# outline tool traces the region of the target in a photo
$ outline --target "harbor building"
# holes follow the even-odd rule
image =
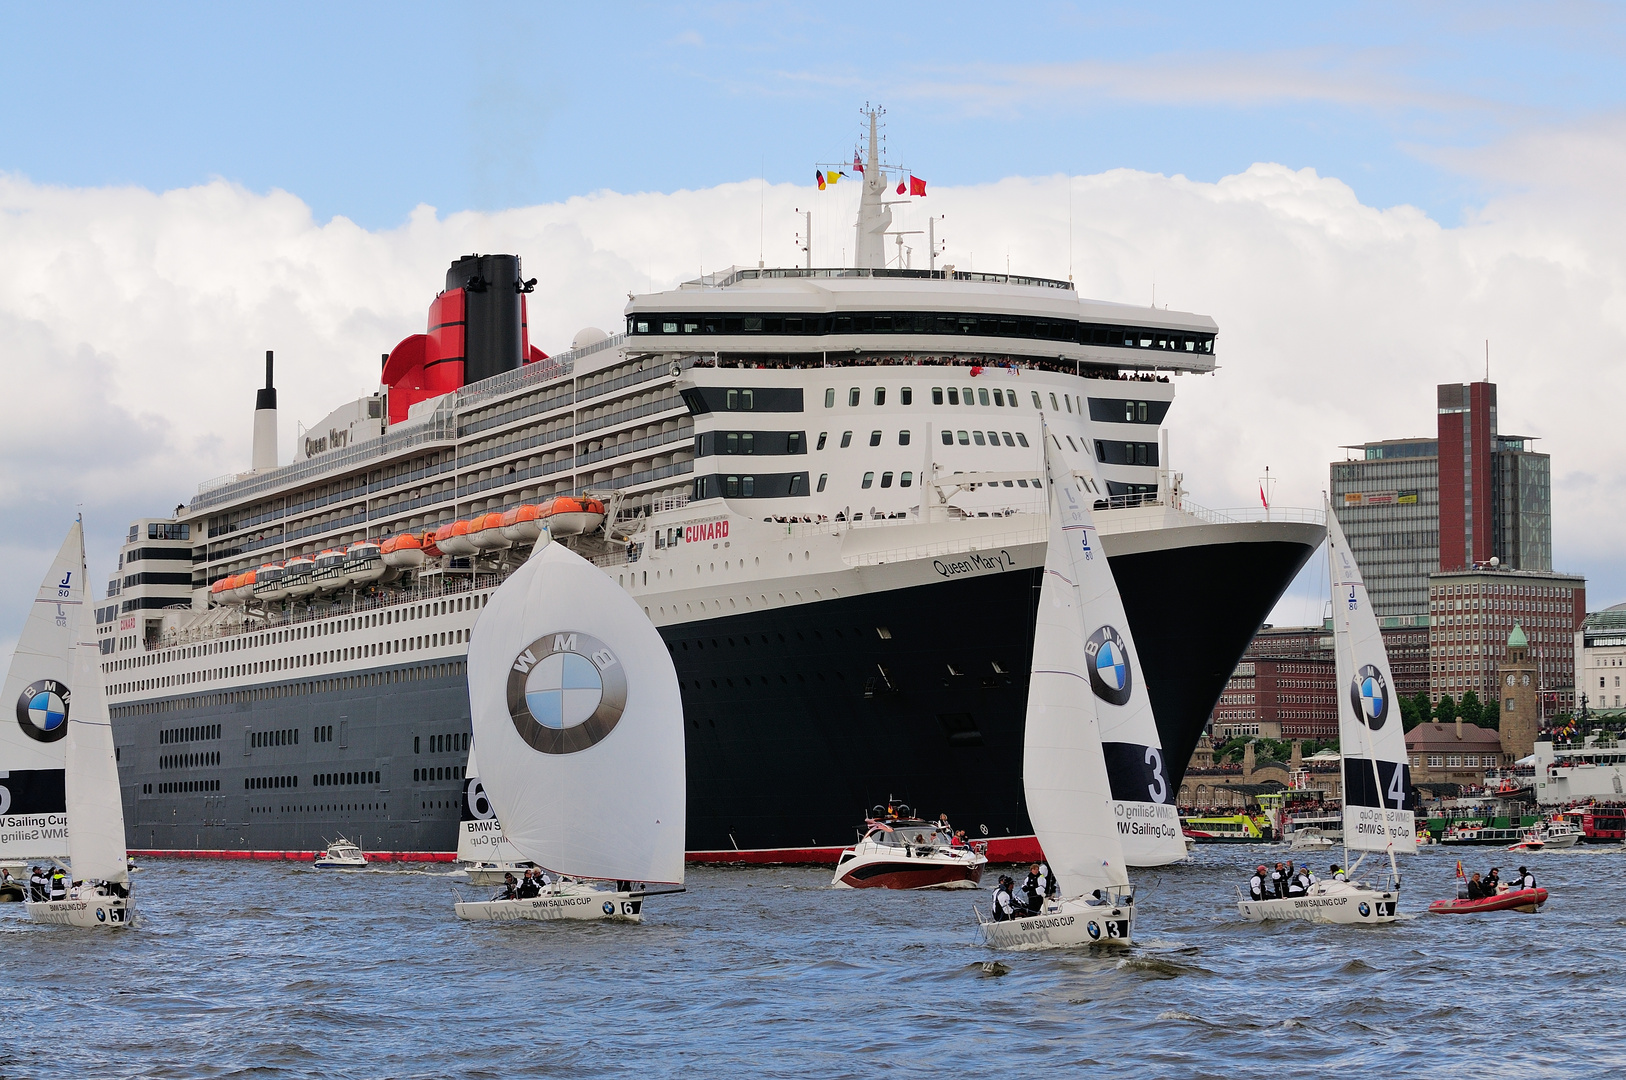
[[[1626,604],[1619,604],[1605,610],[1588,614],[1575,634],[1575,646],[1579,671],[1577,708],[1583,697],[1590,713],[1618,719],[1626,716],[1626,627]]]
[[[1575,635],[1585,616],[1585,578],[1572,575],[1509,570],[1493,565],[1475,569],[1429,575],[1430,629],[1430,699],[1437,704],[1443,694],[1458,698],[1471,689],[1483,700],[1495,700],[1497,669],[1508,661],[1508,639],[1516,625],[1522,627],[1543,699],[1544,716],[1571,711],[1575,705]]]
[[[1452,723],[1431,722],[1418,725],[1405,735],[1413,784],[1420,786],[1454,784],[1463,786],[1483,785],[1486,771],[1500,767],[1507,760],[1505,748],[1498,732],[1472,723],[1466,723],[1459,718]]]

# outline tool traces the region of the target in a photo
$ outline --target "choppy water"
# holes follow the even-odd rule
[[[138,927],[116,934],[31,925],[18,906],[0,904],[0,968],[11,999],[0,1021],[0,1076],[304,1077],[593,1076],[636,1070],[641,1076],[828,1077],[987,1075],[1206,1077],[1298,1076],[1360,1066],[1377,1076],[1610,1076],[1626,1071],[1626,994],[1620,986],[1626,942],[1626,852],[1592,847],[1516,858],[1498,848],[1472,851],[1474,866],[1531,864],[1555,898],[1541,915],[1426,916],[1426,900],[1454,894],[1454,853],[1433,849],[1409,861],[1402,906],[1418,916],[1396,926],[1366,929],[1243,923],[1234,916],[1235,885],[1254,861],[1287,857],[1284,848],[1202,848],[1188,864],[1135,876],[1143,888],[1137,946],[1129,950],[995,954],[976,942],[969,906],[988,894],[828,890],[829,870],[696,870],[685,894],[651,899],[643,926],[463,924],[451,915],[453,879],[434,871],[323,872],[291,865],[150,860],[137,878]]]

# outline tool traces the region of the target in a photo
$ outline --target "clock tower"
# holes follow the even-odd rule
[[[1507,640],[1506,655],[1498,671],[1501,707],[1500,730],[1501,747],[1511,762],[1533,754],[1534,743],[1540,724],[1538,668],[1530,653],[1528,639],[1520,624],[1516,622]]]

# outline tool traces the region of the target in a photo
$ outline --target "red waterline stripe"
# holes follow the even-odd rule
[[[317,855],[325,855],[326,851],[238,850],[192,850],[130,849],[130,856],[222,860],[293,861],[312,862]],[[389,862],[452,862],[457,859],[454,852],[413,852],[369,851],[364,854],[370,861]]]

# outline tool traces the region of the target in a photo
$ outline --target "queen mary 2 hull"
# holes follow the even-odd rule
[[[990,862],[1038,857],[1024,801],[1020,761],[1034,619],[1045,548],[1041,516],[937,524],[779,525],[733,517],[731,532],[604,568],[646,608],[672,652],[685,703],[689,857],[706,861],[835,863],[866,810],[895,796],[989,844]],[[312,630],[321,652],[256,635],[227,652],[181,661],[180,687],[128,701],[115,716],[131,848],[143,852],[309,860],[335,834],[354,835],[373,858],[451,858],[466,794],[462,772],[468,749],[467,636],[494,581],[479,580],[451,592],[403,596],[398,611],[340,615]],[[1320,523],[1206,521],[1161,507],[1099,512],[1103,543],[1124,600],[1169,766],[1171,790],[1245,646],[1325,534]],[[728,510],[718,499],[686,510],[699,520]],[[797,573],[767,577],[768,567],[793,565]]]

